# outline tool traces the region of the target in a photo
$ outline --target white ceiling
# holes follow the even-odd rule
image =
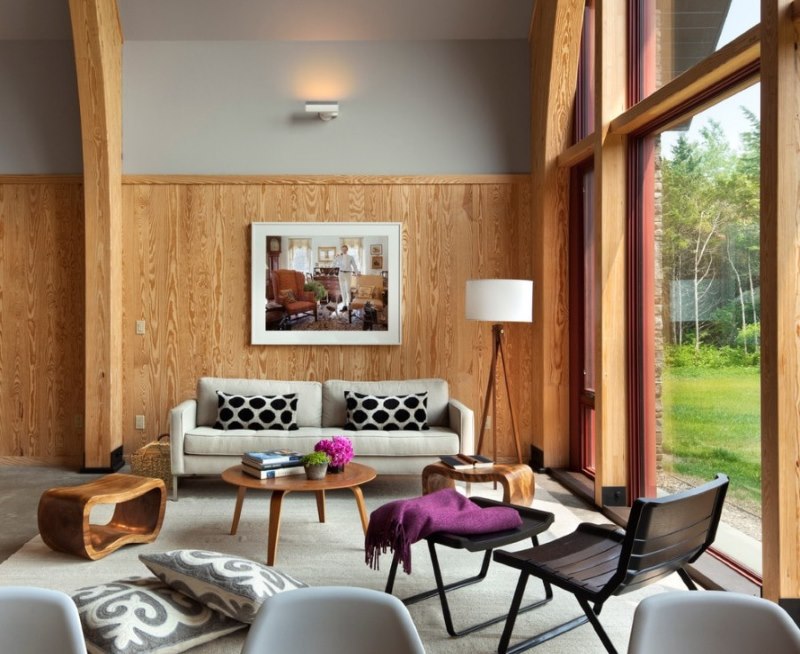
[[[312,40],[316,41],[355,40],[527,39],[534,0],[118,0],[125,40]],[[0,39],[69,39],[70,30],[67,0],[0,0]]]

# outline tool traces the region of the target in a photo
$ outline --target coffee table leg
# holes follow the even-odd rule
[[[359,486],[353,486],[351,489],[355,497],[363,528],[364,533],[366,534],[368,526],[368,517],[365,506],[363,494]]]
[[[267,551],[267,565],[272,566],[276,557],[278,540],[279,538],[280,522],[283,496],[289,491],[277,490],[273,490],[271,494],[268,534]]]
[[[237,533],[239,521],[244,499],[247,489],[245,486],[239,486],[237,496],[234,515],[230,532],[231,536]]]
[[[316,497],[318,513],[319,521],[321,523],[325,523],[325,490],[316,491]]]

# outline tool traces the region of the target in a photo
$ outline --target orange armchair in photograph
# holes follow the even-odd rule
[[[380,275],[360,275],[355,278],[355,285],[349,309],[349,321],[352,322],[353,312],[357,310],[363,310],[367,302],[370,302],[375,309],[380,312],[384,307],[384,278]]]
[[[317,304],[315,294],[311,291],[304,291],[305,277],[303,273],[295,270],[280,269],[269,272],[275,301],[281,304],[289,318],[304,313],[313,313],[315,321],[317,318]]]

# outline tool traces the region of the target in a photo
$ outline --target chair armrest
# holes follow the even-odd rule
[[[451,398],[448,403],[449,427],[459,435],[460,443],[460,447],[459,452],[467,454],[474,454],[475,441],[474,440],[474,412],[461,402]]]
[[[185,470],[183,454],[184,446],[184,438],[186,431],[193,429],[197,426],[196,421],[197,403],[196,399],[190,399],[181,403],[170,411],[170,446],[171,470],[173,474],[183,474]]]

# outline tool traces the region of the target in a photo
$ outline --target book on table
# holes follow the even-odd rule
[[[302,457],[302,453],[286,449],[280,449],[261,452],[245,452],[242,458],[242,462],[246,462],[254,467],[259,467],[263,469],[269,469],[277,467],[281,467],[287,464],[292,465],[299,465]]]
[[[247,464],[243,463],[241,467],[243,472],[248,475],[258,479],[269,479],[300,474],[304,474],[305,471],[302,465],[271,469],[265,469],[255,468]]]
[[[439,457],[442,463],[456,470],[464,470],[488,468],[493,466],[494,462],[489,458],[478,454],[472,455],[462,454],[460,453],[455,455],[445,455]]]
[[[280,462],[276,463],[261,463],[255,460],[247,458],[243,456],[241,460],[242,463],[261,470],[266,470],[279,469],[289,467],[302,467],[302,460]]]

